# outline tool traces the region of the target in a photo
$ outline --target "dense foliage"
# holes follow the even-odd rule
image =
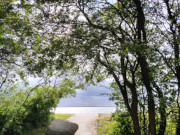
[[[118,109],[125,107],[133,122],[133,133],[137,135],[144,134],[149,134],[153,135],[157,134],[162,135],[166,133],[166,128],[169,128],[169,120],[172,116],[176,126],[176,134],[180,134],[180,105],[179,101],[180,97],[180,60],[179,56],[180,34],[180,13],[178,0],[162,0],[158,1],[144,0],[118,0],[114,1],[106,0],[38,0],[27,1],[22,0],[14,2],[10,1],[7,2],[3,1],[0,10],[6,14],[1,15],[0,34],[1,42],[0,46],[1,60],[1,87],[8,79],[12,81],[12,76],[8,76],[10,72],[16,74],[20,73],[20,77],[23,78],[23,72],[14,71],[14,66],[23,68],[26,72],[40,76],[44,76],[53,75],[53,72],[58,70],[62,73],[68,69],[71,69],[72,73],[79,74],[75,77],[82,79],[77,81],[78,85],[89,83],[95,84],[107,77],[113,78],[115,82],[112,82],[111,87],[114,92],[111,98],[117,100]],[[2,111],[2,115],[7,114]]]
[[[129,114],[127,113],[129,112],[116,112],[116,113],[112,115],[113,119],[117,121],[116,126],[114,127],[112,135],[132,135],[134,134],[133,127],[133,123],[131,118]]]
[[[50,114],[50,110],[56,106],[61,98],[67,97],[67,95],[75,96],[75,86],[74,82],[68,79],[63,80],[61,76],[63,72],[58,73],[53,70],[46,65],[42,64],[39,66],[35,66],[36,58],[42,56],[38,51],[42,44],[43,40],[38,32],[37,28],[34,27],[34,22],[30,19],[33,19],[31,4],[27,4],[22,1],[14,0],[2,0],[0,3],[0,65],[0,134],[6,135],[10,135],[29,134],[31,129],[39,127],[46,126],[51,119]],[[35,77],[39,77],[39,82],[37,81],[35,86],[31,88],[27,85],[29,85],[28,79],[31,76]],[[53,73],[54,77],[51,77]]]
[[[98,82],[99,78],[103,78],[102,75],[114,78],[112,85],[115,92],[114,96],[125,106],[131,117],[133,122],[133,126],[134,134],[140,135],[141,133],[146,134],[165,134],[169,113],[174,115],[177,119],[176,124],[176,129],[177,135],[180,131],[180,121],[179,94],[180,82],[179,45],[179,4],[177,0],[160,0],[162,1],[134,0],[127,1],[121,0],[116,1],[96,0],[79,0],[75,1],[40,1],[39,9],[43,9],[38,13],[38,18],[43,18],[42,21],[38,21],[44,26],[51,26],[48,30],[49,33],[54,32],[51,36],[51,44],[45,49],[47,60],[51,59],[56,60],[54,64],[56,65],[69,63],[73,64],[74,69],[80,71],[87,82]],[[143,120],[145,124],[140,124]]]
[[[18,88],[14,86],[4,90],[0,97],[1,101],[0,106],[0,115],[1,119],[0,120],[1,126],[0,133],[4,135],[13,135],[26,134],[30,133],[30,130],[36,128],[46,126],[48,125],[51,119],[50,114],[51,114],[50,110],[56,107],[56,106],[61,98],[65,97],[70,94],[73,95],[75,94],[75,86],[73,81],[67,80],[63,81],[59,87],[55,86],[37,86],[33,88],[22,89],[18,89]]]

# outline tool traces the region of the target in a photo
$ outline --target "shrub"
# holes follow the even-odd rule
[[[112,135],[112,134],[114,130],[115,125],[116,127],[116,121],[111,120],[111,116],[106,115],[102,114],[99,114],[99,118],[97,120],[97,129],[98,135]]]
[[[20,90],[16,87],[10,87],[10,88],[3,91],[1,96],[0,97],[0,129],[0,134],[5,135],[19,135],[23,134],[24,135],[29,134],[30,130],[34,128],[37,128],[48,125],[51,118],[50,115],[51,114],[50,110],[55,107],[59,102],[60,98],[65,97],[69,94],[74,95],[75,95],[75,89],[74,84],[71,80],[67,80],[63,82],[62,82],[60,86],[56,87],[48,86],[40,87],[40,86],[32,88],[27,88],[26,90],[20,89]]]
[[[135,134],[133,132],[133,123],[131,118],[128,112],[117,112],[115,113],[114,113],[112,117],[113,117],[113,118],[116,122],[116,124],[113,131],[112,135],[131,135]]]

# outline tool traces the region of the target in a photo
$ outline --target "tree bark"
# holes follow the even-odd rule
[[[173,44],[174,54],[175,60],[174,64],[176,73],[175,74],[176,77],[178,82],[178,92],[177,90],[178,94],[177,100],[178,112],[178,118],[176,128],[176,135],[179,135],[180,133],[180,109],[179,102],[180,94],[179,96],[180,92],[180,70],[179,57],[180,59],[179,54],[179,49],[180,39],[179,41],[180,35],[180,25],[177,20],[175,16],[172,12],[171,7],[169,3],[169,0],[164,0],[164,2],[166,5],[167,10],[168,14],[168,18],[170,22],[170,28],[173,38]]]
[[[133,124],[134,128],[133,126],[134,130],[134,135],[141,135],[140,127],[139,124],[139,120],[137,110],[132,110],[134,109],[132,106],[130,113],[131,117],[133,121]]]
[[[143,55],[139,52],[137,52],[138,58],[139,63],[140,63],[142,79],[143,83],[145,86],[147,91],[148,99],[148,104],[149,122],[149,126],[151,134],[152,135],[156,135],[156,129],[155,112],[155,107],[154,98],[152,90],[153,90],[150,83],[150,74],[148,69],[148,65],[145,56],[141,56]],[[137,12],[137,31],[138,29],[137,33],[140,46],[143,40],[144,43],[146,43],[146,38],[145,23],[145,16],[141,5],[141,1],[139,0],[134,0],[135,6],[136,4]],[[142,41],[141,37],[142,35],[143,39]]]
[[[178,118],[176,128],[176,135],[179,135],[180,133],[180,107],[178,110]]]
[[[132,77],[133,83],[130,83],[127,79],[126,72],[127,68],[124,63],[124,59],[125,58],[121,57],[122,74],[123,76],[124,84],[128,86],[131,92],[132,96],[132,100],[131,109],[129,110],[132,120],[133,120],[134,132],[135,135],[141,135],[141,132],[139,124],[138,111],[138,101],[137,92],[135,78],[135,71],[131,71],[132,75]]]
[[[118,77],[117,76],[114,72],[109,66],[110,66],[108,61],[106,57],[105,56],[107,64],[99,59],[98,61],[104,66],[106,67],[108,71],[112,74],[121,92],[123,97],[123,99],[128,110],[128,112],[129,112],[133,122],[134,134],[137,135],[141,135],[141,132],[139,124],[138,113],[138,107],[137,109],[138,101],[137,94],[135,84],[135,78],[132,80],[134,80],[132,85],[130,82],[128,82],[126,75],[126,70],[124,70],[125,67],[124,62],[124,58],[121,58],[122,73],[123,75],[124,85],[121,84]],[[132,103],[130,107],[127,94],[127,90],[126,87],[129,87],[131,91],[132,95]],[[133,77],[135,77],[134,75]]]
[[[151,133],[151,135],[156,135],[156,128],[155,113],[155,108],[154,97],[152,91],[152,89],[150,85],[149,72],[147,67],[147,63],[145,59],[146,58],[143,58],[139,53],[139,57],[138,59],[140,63],[141,69],[142,80],[144,85],[145,85],[147,91],[148,101],[148,105],[149,121],[149,128],[151,129],[149,129]]]
[[[178,109],[178,118],[176,128],[176,135],[180,135],[180,109],[179,102],[180,94],[179,96],[180,92],[180,68],[179,71],[176,71],[178,75],[177,77],[178,79],[178,97],[177,101]]]
[[[162,96],[162,92],[158,92],[158,97],[160,101],[159,100],[160,104],[160,108],[159,109],[161,122],[160,120],[160,127],[158,133],[158,135],[164,135],[166,130],[166,108],[165,110],[166,107],[163,95]]]
[[[156,88],[158,95],[160,108],[159,106],[160,117],[160,121],[161,119],[160,124],[160,129],[159,127],[158,135],[164,135],[165,134],[166,126],[166,101],[165,101],[163,93],[159,87],[160,86],[157,86],[156,82],[153,81],[153,86]]]

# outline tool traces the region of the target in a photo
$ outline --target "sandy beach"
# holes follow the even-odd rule
[[[79,125],[79,129],[78,130],[75,134],[76,135],[97,135],[96,124],[96,119],[98,118],[98,114],[74,114],[73,116],[67,119],[67,121],[73,122],[78,124]]]

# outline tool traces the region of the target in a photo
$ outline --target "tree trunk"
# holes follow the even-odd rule
[[[159,109],[161,119],[160,117],[161,120],[160,125],[160,127],[158,133],[158,135],[164,135],[165,134],[166,126],[166,109],[165,111],[166,106],[165,103],[164,98],[161,92],[158,92],[158,97],[160,101],[159,100],[160,104],[160,108]]]
[[[178,110],[178,118],[176,128],[176,134],[179,135],[180,133],[180,107],[179,102],[180,94],[179,96],[180,92],[180,69],[179,58],[180,58],[179,54],[180,34],[180,26],[178,22],[178,20],[175,15],[171,9],[171,7],[169,3],[169,0],[164,0],[164,2],[166,5],[168,16],[169,22],[170,20],[170,29],[172,33],[173,39],[173,43],[174,55],[175,59],[174,63],[175,69],[175,73],[174,73],[177,79],[178,83],[178,92],[177,90],[178,94],[177,100]]]
[[[133,121],[134,130],[134,134],[137,135],[141,135],[141,132],[139,124],[138,111],[138,101],[136,89],[135,85],[131,85],[133,86],[129,87],[131,91],[132,95],[132,102],[130,112],[131,117]]]
[[[128,81],[126,73],[127,71],[127,66],[125,66],[124,59],[124,57],[121,57],[121,62],[122,72],[121,70],[123,77],[125,87],[127,84],[127,86],[130,90],[132,95],[132,102],[131,107],[128,111],[130,112],[131,117],[133,121],[134,134],[137,135],[141,135],[141,132],[139,124],[138,111],[138,102],[137,91],[136,87],[135,74],[136,71],[131,70],[132,76],[133,83],[132,81],[132,83]]]
[[[174,53],[175,51],[176,64],[175,62],[176,68],[176,76],[178,83],[178,99],[177,100],[178,110],[179,108],[178,113],[178,118],[176,131],[176,135],[180,135],[180,105],[179,104],[180,100],[179,102],[180,98],[180,71],[179,58],[180,60],[179,55],[179,48],[180,40],[176,40],[175,44],[175,48]],[[179,29],[179,33],[178,37],[180,38],[180,31]]]
[[[123,96],[123,98],[125,102],[125,104],[128,110],[128,112],[130,112],[131,117],[133,121],[134,134],[137,135],[141,135],[140,129],[138,116],[137,105],[138,101],[137,98],[137,94],[135,95],[136,94],[131,94],[133,95],[132,98],[133,102],[132,100],[132,107],[129,106],[128,98],[127,94],[126,89],[123,89],[122,86],[121,86],[119,81],[116,75],[114,73],[113,76],[119,87]]]
[[[176,128],[176,135],[180,135],[180,109],[179,107],[178,114],[178,118]]]
[[[146,122],[145,110],[145,106],[143,106],[143,127],[144,135],[147,135],[147,131]]]
[[[160,108],[159,106],[160,118],[161,121],[160,122],[160,127],[158,133],[158,135],[164,135],[165,134],[166,126],[166,101],[165,101],[163,93],[159,87],[156,83],[157,82],[152,81],[154,82],[152,82],[154,87],[156,88],[159,100],[159,104]]]
[[[180,135],[180,110],[179,101],[177,101],[178,107],[178,118],[176,128],[176,135]],[[179,74],[178,78],[179,76],[178,81],[178,98],[179,100],[180,94],[179,96],[180,92],[180,71],[178,71],[178,76]]]
[[[141,57],[139,53],[139,58],[138,58],[140,63],[141,69],[142,80],[146,88],[148,97],[148,106],[149,120],[149,124],[151,135],[156,135],[156,128],[155,113],[155,108],[154,97],[152,91],[152,89],[150,85],[149,72],[147,67],[147,63],[145,59],[146,58]]]
[[[156,129],[155,112],[155,107],[154,98],[151,85],[150,82],[150,74],[148,68],[148,64],[145,57],[141,55],[141,52],[137,52],[138,58],[139,63],[140,63],[142,79],[143,83],[145,86],[147,91],[148,101],[148,106],[149,120],[149,124],[151,135],[156,135]],[[137,12],[137,32],[139,43],[140,46],[142,42],[146,43],[146,38],[145,23],[145,17],[141,3],[141,1],[139,0],[134,0],[135,6],[136,4]]]
[[[131,117],[133,121],[133,124],[134,128],[133,126],[134,130],[134,135],[141,135],[140,129],[138,116],[137,111],[133,110],[133,107],[130,113]]]
[[[161,116],[160,120],[161,118],[160,127],[158,133],[158,135],[164,135],[165,134],[166,126],[166,111],[164,106],[164,102],[163,101],[159,101],[161,102],[160,105],[160,118]],[[160,100],[161,100],[161,99],[160,98]]]

